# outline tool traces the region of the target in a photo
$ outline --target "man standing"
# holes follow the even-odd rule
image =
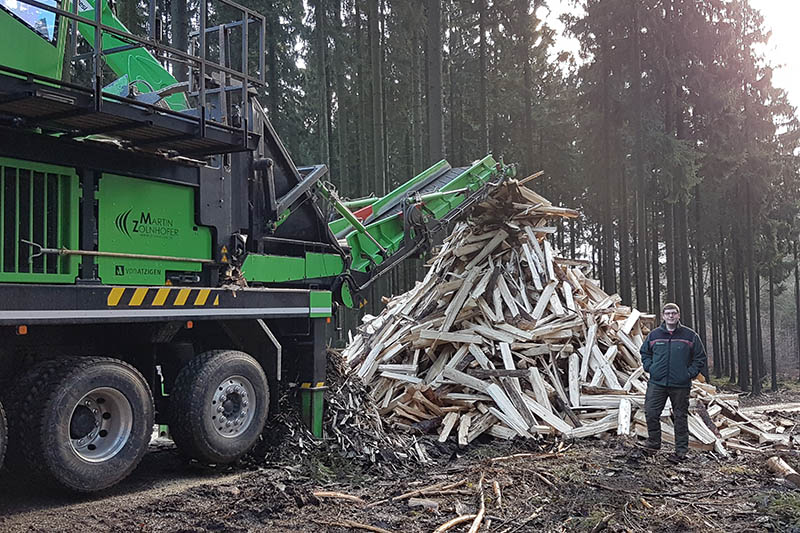
[[[688,418],[689,394],[692,381],[706,365],[706,354],[699,336],[691,329],[680,324],[680,309],[675,303],[666,303],[662,310],[663,323],[648,335],[640,350],[644,370],[650,374],[645,400],[645,409],[648,431],[648,438],[645,444],[645,449],[652,454],[661,448],[661,431],[660,416],[669,397],[672,407],[675,436],[675,453],[669,456],[668,460],[677,463],[686,459],[689,439]]]

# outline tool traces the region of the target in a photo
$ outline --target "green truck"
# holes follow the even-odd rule
[[[155,424],[167,425],[180,452],[205,463],[230,463],[245,454],[261,434],[281,381],[299,384],[302,414],[315,435],[321,435],[327,342],[332,318],[341,306],[357,307],[370,283],[406,258],[424,256],[488,190],[514,172],[488,156],[463,169],[439,162],[385,196],[344,202],[329,184],[325,165],[296,167],[255,97],[264,80],[265,18],[228,0],[201,0],[191,18],[185,47],[177,48],[165,33],[155,1],[136,3],[146,22],[144,32],[130,33],[104,0],[0,0],[0,184],[0,464],[78,492],[100,491],[121,481],[136,467],[146,450]]]

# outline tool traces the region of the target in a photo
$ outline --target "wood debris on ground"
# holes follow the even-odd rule
[[[431,260],[424,279],[408,292],[385,300],[386,308],[377,316],[366,316],[342,355],[366,383],[383,419],[394,428],[438,433],[441,443],[453,438],[462,447],[484,434],[503,439],[552,435],[564,438],[583,438],[608,433],[646,437],[647,431],[643,407],[648,377],[641,366],[639,349],[657,317],[622,304],[620,296],[603,292],[598,281],[587,277],[588,262],[562,257],[550,238],[556,233],[557,219],[579,217],[578,211],[554,206],[548,200],[511,179],[474,210],[472,219],[458,223]],[[745,414],[738,409],[737,394],[722,394],[709,384],[693,381],[690,404],[690,447],[727,456],[730,449],[746,453],[794,447],[798,441],[784,421],[758,414]],[[674,441],[669,402],[662,415],[663,439],[668,444]]]

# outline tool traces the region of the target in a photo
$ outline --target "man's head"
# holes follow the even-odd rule
[[[674,329],[677,325],[680,318],[680,310],[678,305],[674,303],[666,303],[662,309],[662,317],[665,323],[669,329]]]

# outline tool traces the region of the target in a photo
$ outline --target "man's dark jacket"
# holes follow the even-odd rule
[[[692,381],[706,365],[706,354],[702,343],[699,337],[693,330],[678,323],[676,329],[672,332],[667,330],[666,326],[663,322],[660,327],[652,330],[645,340],[640,350],[644,370],[650,373],[650,382],[657,385],[670,387],[689,388]]]

